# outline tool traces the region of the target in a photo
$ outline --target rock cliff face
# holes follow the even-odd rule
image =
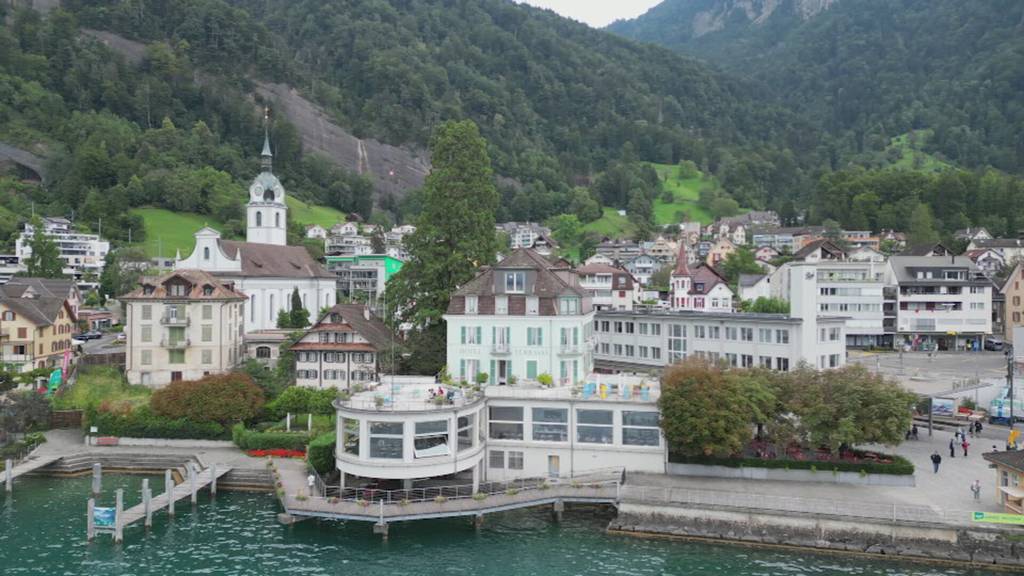
[[[722,30],[738,14],[744,15],[747,21],[755,25],[764,24],[772,15],[781,10],[790,10],[802,20],[808,20],[836,4],[840,0],[714,0],[707,8],[696,13],[693,17],[691,24],[693,37],[697,38],[714,31]]]

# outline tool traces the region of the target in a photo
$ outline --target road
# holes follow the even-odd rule
[[[1000,352],[940,352],[932,354],[920,352],[901,353],[895,352],[875,352],[849,351],[849,362],[859,364],[873,372],[879,372],[898,381],[915,393],[930,395],[939,394],[961,387],[973,381],[1005,378],[1006,357]]]
[[[124,346],[116,344],[116,333],[104,333],[100,339],[90,340],[86,341],[82,346],[83,353],[88,354],[101,354],[115,352],[120,352],[124,351]]]

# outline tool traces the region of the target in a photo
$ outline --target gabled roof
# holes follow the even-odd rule
[[[941,243],[927,243],[908,246],[898,255],[903,256],[913,256],[924,257],[938,255],[946,255],[950,253],[950,251],[946,246]]]
[[[62,278],[55,279],[13,276],[2,288],[3,295],[14,298],[20,298],[30,287],[37,297],[66,298],[77,288],[74,280]]]
[[[829,239],[819,239],[809,243],[802,248],[793,255],[793,260],[803,260],[820,248],[823,253],[827,253],[840,258],[845,257],[845,251]]]
[[[535,272],[531,295],[541,298],[552,298],[567,294],[580,297],[587,297],[586,293],[582,288],[566,283],[556,270],[566,271],[570,269],[556,263],[553,263],[532,249],[516,249],[500,262],[493,266],[483,267],[477,275],[454,293],[448,313],[457,313],[455,304],[462,301],[464,296],[494,296],[496,283],[495,273],[504,270],[531,270]]]
[[[187,295],[180,297],[192,300],[248,300],[247,296],[234,288],[218,279],[209,272],[198,270],[181,269],[172,271],[155,278],[149,277],[143,277],[140,281],[140,286],[118,299],[125,300],[160,300],[170,298],[165,285],[171,280],[180,279],[188,283],[192,288]],[[204,289],[207,285],[212,288],[212,292],[204,295]],[[148,294],[147,287],[152,289]]]
[[[983,458],[988,461],[996,464],[1011,468],[1024,473],[1024,450],[1017,450],[1015,451],[993,452],[982,454]]]
[[[304,246],[285,246],[226,240],[217,240],[221,248],[228,255],[240,254],[242,264],[242,275],[250,277],[317,278],[333,278],[336,276],[330,273],[319,263],[313,259]]]
[[[337,304],[323,315],[309,331],[316,331],[318,327],[327,322],[332,314],[339,314],[343,322],[368,341],[376,351],[381,351],[389,348],[392,341],[393,335],[389,328],[364,305],[360,304]],[[311,346],[315,348],[322,345],[318,343],[306,343],[302,346]]]
[[[53,324],[57,319],[59,312],[66,307],[67,301],[66,297],[34,297],[30,298],[14,297],[6,297],[0,298],[0,302],[16,314],[38,326],[48,326]],[[67,306],[68,313],[75,320],[71,308]]]
[[[634,287],[635,279],[631,273],[621,268],[601,263],[594,263],[596,264],[585,265],[576,269],[577,276],[583,276],[601,274],[609,274],[614,278],[623,277],[628,278],[624,285],[613,285],[613,289],[631,289]]]
[[[744,287],[753,287],[768,276],[764,274],[753,274],[741,273],[738,280],[739,286]]]
[[[689,293],[693,295],[705,295],[711,292],[718,284],[727,285],[726,280],[710,266],[701,265],[693,272],[691,286]],[[702,286],[702,289],[698,289],[698,285]]]

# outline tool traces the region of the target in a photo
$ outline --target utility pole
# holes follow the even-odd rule
[[[1009,409],[1009,427],[1011,431],[1014,429],[1015,420],[1014,411],[1014,372],[1013,351],[1012,346],[1005,352],[1007,363],[1007,378],[1010,408]]]

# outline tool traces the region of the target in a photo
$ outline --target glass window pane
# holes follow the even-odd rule
[[[381,437],[371,437],[370,442],[370,458],[402,459],[403,438]]]
[[[448,420],[438,420],[440,421],[417,422],[415,425],[415,431],[416,435],[438,433],[447,433],[448,429]]]
[[[578,426],[578,441],[582,443],[609,444],[613,444],[613,427],[609,426]]]
[[[496,469],[504,469],[504,451],[494,450],[489,451],[489,467]]]
[[[390,435],[403,435],[404,423],[400,422],[370,422],[370,434],[373,435],[381,434]]]
[[[655,427],[659,426],[658,412],[623,411],[622,415],[623,421],[623,426],[634,426]]]
[[[532,417],[534,422],[567,423],[568,421],[567,409],[537,408],[532,408]]]
[[[343,419],[342,428],[343,433],[342,442],[345,452],[349,454],[359,455],[359,421],[352,419]]]
[[[588,424],[607,425],[609,426],[613,424],[613,414],[611,411],[601,410],[584,410],[580,409],[577,414],[577,419],[580,424]]]
[[[490,425],[490,438],[501,440],[523,440],[523,424],[501,423],[492,422]]]
[[[533,424],[533,440],[538,441],[563,442],[568,441],[568,426],[564,424]]]
[[[623,445],[646,446],[658,446],[660,437],[658,429],[652,428],[623,428]]]
[[[523,421],[523,407],[507,407],[493,406],[489,408],[491,420],[508,421]]]

